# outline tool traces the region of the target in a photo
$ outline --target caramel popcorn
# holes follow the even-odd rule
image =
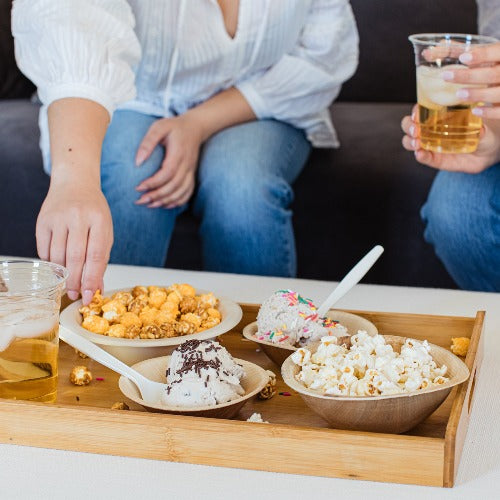
[[[143,296],[143,295],[147,296],[148,294],[148,290],[146,287],[142,286],[135,286],[132,291],[132,295],[134,298],[140,295]]]
[[[179,309],[182,314],[191,313],[195,312],[198,306],[197,300],[193,297],[189,296],[185,296],[180,302],[179,305]]]
[[[167,293],[163,290],[159,289],[155,289],[151,291],[150,290],[149,301],[149,305],[152,307],[159,309],[166,300],[167,298]]]
[[[92,374],[89,369],[85,366],[75,366],[72,370],[69,377],[71,383],[78,386],[88,385],[92,380]]]
[[[142,326],[142,322],[139,317],[135,314],[131,312],[126,312],[126,313],[122,315],[119,322],[127,328],[134,326],[140,327]]]
[[[467,355],[468,350],[470,342],[470,339],[466,337],[460,337],[456,338],[452,338],[452,344],[450,347],[451,351],[456,355],[464,357]]]
[[[110,337],[114,337],[121,338],[125,337],[126,329],[126,327],[122,324],[115,324],[111,326],[110,327],[108,331],[108,336]]]
[[[117,338],[136,339],[153,339],[168,338],[196,333],[213,327],[221,322],[221,314],[217,307],[218,301],[214,294],[209,293],[196,296],[196,289],[188,284],[174,284],[167,288],[156,286],[136,286],[130,291],[121,291],[114,294],[110,297],[103,297],[98,290],[89,305],[79,309],[82,316],[82,326],[92,332]]]
[[[104,318],[100,316],[96,315],[92,315],[84,318],[82,323],[82,327],[94,333],[101,334],[106,334],[110,326],[108,321]]]
[[[115,402],[111,407],[111,409],[116,410],[130,410],[129,406],[124,402]]]
[[[276,374],[270,370],[266,370],[266,371],[269,376],[269,380],[265,387],[260,391],[258,395],[259,399],[267,400],[272,398],[276,393]]]

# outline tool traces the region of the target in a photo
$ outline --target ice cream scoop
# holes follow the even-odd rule
[[[266,300],[262,304],[257,317],[258,332],[256,338],[282,345],[303,346],[311,342],[318,341],[324,336],[333,336],[341,337],[347,335],[347,330],[340,323],[329,318],[320,317],[317,312],[317,308],[312,301],[291,290],[278,290]]]
[[[227,350],[217,342],[208,340],[190,340],[185,342],[173,351],[166,374],[167,380],[167,385],[162,396],[162,403],[166,405],[175,406],[191,407],[216,405],[237,399],[245,393],[240,381],[245,374],[243,368],[235,362]]]

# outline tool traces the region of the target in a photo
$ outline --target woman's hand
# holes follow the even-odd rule
[[[437,169],[470,173],[479,173],[494,164],[500,161],[500,127],[495,123],[485,124],[482,131],[478,149],[473,153],[455,154],[435,153],[421,149],[419,134],[419,125],[416,119],[417,108],[415,105],[411,116],[404,117],[402,121],[401,126],[405,134],[402,141],[404,148],[410,151],[414,151],[416,159],[421,163]]]
[[[144,193],[136,203],[145,204],[151,208],[163,207],[170,208],[180,206],[187,202],[193,193],[195,185],[195,178],[200,148],[203,141],[203,134],[201,125],[188,113],[177,117],[160,119],[151,126],[138,149],[136,160],[138,166],[148,158],[158,144],[162,144],[166,149],[165,157],[160,168],[156,173],[139,184],[136,189]]]
[[[67,284],[68,295],[71,300],[76,300],[81,289],[84,303],[88,303],[97,289],[103,290],[103,275],[108,262],[113,239],[113,229],[111,215],[107,202],[99,187],[92,183],[78,182],[58,182],[53,180],[38,217],[36,231],[38,253],[41,259],[67,266],[69,273]]]
[[[473,84],[481,86],[477,88],[465,88],[458,90],[457,95],[463,102],[478,103],[482,103],[473,109],[473,113],[484,118],[493,119],[500,119],[500,43],[496,43],[475,48],[463,53],[459,57],[460,61],[470,68],[447,70],[445,67],[441,76],[444,80],[456,83]]]

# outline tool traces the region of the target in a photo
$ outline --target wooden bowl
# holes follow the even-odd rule
[[[282,374],[284,381],[290,388],[299,393],[306,404],[330,424],[332,428],[350,430],[389,433],[404,433],[423,421],[437,409],[447,397],[453,387],[466,381],[469,376],[469,371],[466,365],[457,357],[446,349],[429,343],[431,349],[430,354],[439,366],[445,364],[449,369],[445,376],[449,378],[449,382],[439,386],[413,392],[382,396],[332,396],[324,395],[319,391],[306,388],[302,383],[296,380],[295,376],[299,371],[300,367],[291,361],[291,356],[287,358],[282,367]],[[406,337],[384,335],[387,342],[398,352],[405,341]]]
[[[218,308],[221,314],[221,322],[214,327],[198,333],[178,337],[155,339],[128,339],[111,337],[90,332],[82,327],[82,317],[79,310],[82,306],[81,300],[74,302],[62,311],[60,317],[61,325],[91,341],[125,363],[129,365],[158,356],[170,354],[179,345],[187,340],[195,339],[202,340],[213,339],[229,331],[238,324],[242,316],[241,307],[236,303],[226,298],[218,297],[219,303]],[[103,296],[110,296],[119,291],[130,291],[130,288],[110,290]],[[203,290],[196,290],[196,294],[209,293]]]
[[[264,353],[279,367],[281,367],[286,358],[298,348],[290,346],[282,346],[278,344],[262,340],[258,340],[257,336],[258,330],[256,321],[246,326],[243,330],[243,334],[245,338],[259,344]],[[365,330],[370,336],[374,336],[378,334],[378,329],[372,322],[360,316],[348,312],[333,310],[327,312],[328,317],[337,321],[346,327],[349,334],[355,334],[359,330]]]
[[[154,412],[204,417],[223,418],[228,419],[233,418],[247,401],[258,393],[265,387],[269,380],[269,376],[264,369],[253,363],[240,359],[234,358],[234,361],[242,365],[246,375],[241,379],[241,384],[245,391],[244,395],[235,400],[213,406],[189,407],[170,406],[159,403],[155,405],[147,404],[143,401],[136,385],[122,375],[119,380],[119,387],[122,393],[128,398],[141,405],[149,411]],[[171,356],[164,356],[142,361],[132,366],[134,369],[149,379],[157,382],[166,383],[166,377],[165,373]]]

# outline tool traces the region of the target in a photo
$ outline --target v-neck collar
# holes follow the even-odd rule
[[[212,3],[217,10],[218,14],[219,22],[221,26],[223,33],[223,38],[229,43],[234,43],[238,41],[241,37],[243,15],[242,14],[243,9],[245,0],[239,0],[237,20],[237,24],[235,33],[233,37],[231,37],[227,30],[222,10],[217,0],[211,0]]]

